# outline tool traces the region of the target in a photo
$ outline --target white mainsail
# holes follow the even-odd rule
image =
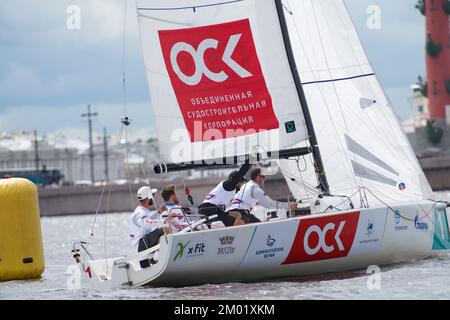
[[[267,151],[276,151],[289,148],[306,139],[305,122],[286,52],[275,4],[273,0],[137,0],[137,9],[141,41],[162,159],[168,162],[186,162],[249,154],[254,147]]]
[[[284,1],[286,18],[297,65],[299,71],[318,141],[331,193],[335,195],[354,196],[353,201],[359,205],[365,194],[371,206],[384,202],[389,203],[426,199],[431,196],[431,188],[401,127],[389,101],[382,89],[364,51],[343,0],[294,0]],[[317,182],[311,161],[307,156],[306,162],[280,161],[280,167],[287,180],[294,195],[298,197],[308,197],[303,185],[316,186]],[[368,188],[359,194],[358,188]]]

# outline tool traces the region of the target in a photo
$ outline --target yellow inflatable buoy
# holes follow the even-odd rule
[[[9,179],[0,179],[0,281],[28,279],[37,278],[41,276],[45,267],[43,245],[41,229],[37,190],[36,186],[30,180],[19,178],[11,178]]]

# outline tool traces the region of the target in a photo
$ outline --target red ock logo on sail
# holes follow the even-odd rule
[[[185,29],[159,31],[159,37],[166,68],[188,131],[192,142],[217,140],[256,133],[259,131],[277,129],[279,125],[272,106],[272,100],[265,81],[257,54],[249,21],[247,19],[228,23]],[[208,129],[216,129],[215,133],[220,132],[222,136],[201,134]]]
[[[355,236],[358,224],[359,216],[359,212],[354,212],[341,215],[331,216],[321,218],[305,219],[300,221],[293,245],[286,260],[281,264],[293,264],[305,262],[338,258],[347,256],[352,246]]]

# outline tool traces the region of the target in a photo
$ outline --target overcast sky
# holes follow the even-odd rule
[[[15,1],[0,1],[0,132],[18,129],[39,131],[49,133],[60,131],[79,136],[85,134],[87,125],[79,118],[87,103],[91,103],[94,110],[100,114],[93,128],[100,133],[105,125],[112,134],[119,130],[122,113],[122,51],[124,0],[13,0]],[[369,57],[400,118],[405,119],[411,114],[407,99],[410,85],[416,81],[418,75],[425,73],[424,50],[424,18],[414,7],[417,0],[346,0],[347,4]],[[154,131],[148,90],[138,36],[134,0],[126,0],[128,5],[126,43],[127,94],[129,106],[128,114],[134,120],[131,130],[133,138],[148,138]],[[378,5],[381,9],[381,30],[370,30],[366,27],[367,9],[371,5]],[[68,16],[67,9],[71,4],[81,7],[81,30],[69,30],[66,26]]]

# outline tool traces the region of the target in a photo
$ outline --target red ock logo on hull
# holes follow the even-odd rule
[[[340,215],[301,220],[295,238],[294,242],[287,258],[282,264],[293,264],[305,262],[323,260],[344,257],[348,255],[354,240],[358,224],[359,216],[359,212],[354,212]]]
[[[272,100],[265,81],[257,54],[249,21],[249,19],[234,22],[187,29],[159,31],[160,42],[165,63],[179,106],[192,141],[208,141],[227,138],[255,133],[262,130],[270,130],[279,128],[279,124],[273,110]],[[216,129],[221,133],[221,137],[198,134],[199,124],[201,131]]]

